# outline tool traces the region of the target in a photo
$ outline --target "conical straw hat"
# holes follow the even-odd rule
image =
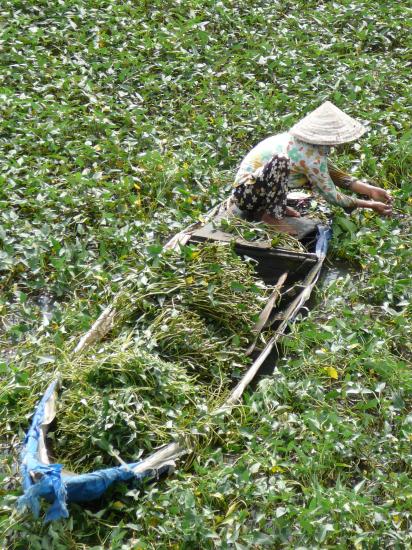
[[[343,112],[331,102],[327,101],[320,106],[301,120],[290,129],[290,134],[307,143],[322,145],[336,145],[357,139],[366,132],[366,128],[360,123]]]

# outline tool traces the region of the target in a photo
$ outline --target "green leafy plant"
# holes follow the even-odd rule
[[[307,547],[340,548],[402,547],[411,545],[410,418],[411,361],[410,250],[411,181],[410,116],[410,8],[406,2],[359,0],[338,2],[218,2],[207,0],[119,2],[90,0],[28,3],[13,0],[2,3],[0,182],[0,461],[0,541],[4,548],[210,548]],[[395,197],[395,218],[385,221],[365,211],[348,216],[336,209],[331,255],[352,266],[321,290],[316,308],[283,341],[284,358],[225,422],[214,418],[214,437],[205,437],[193,461],[166,481],[142,489],[118,486],[97,506],[71,506],[71,519],[46,526],[13,510],[20,488],[15,466],[20,443],[34,408],[49,379],[59,370],[65,381],[54,451],[78,471],[115,461],[114,452],[132,460],[180,431],[189,432],[192,418],[205,414],[207,403],[216,399],[227,368],[212,373],[216,387],[193,371],[191,363],[215,364],[215,354],[237,354],[242,369],[241,342],[228,342],[228,327],[236,312],[215,290],[196,295],[198,311],[174,317],[173,308],[154,308],[165,284],[160,244],[228,195],[238,162],[258,140],[285,129],[328,98],[345,111],[370,123],[370,130],[360,142],[339,152],[338,161],[344,168],[390,189]],[[124,319],[104,342],[76,361],[69,355],[75,343],[119,291],[126,288]],[[210,339],[210,349],[188,344],[187,330],[209,331],[211,301],[218,304],[224,330]],[[141,314],[157,328],[156,344],[149,353],[135,342]],[[149,290],[149,282],[132,286],[147,270],[159,282],[145,304],[130,304],[131,291]],[[242,302],[251,288],[244,282],[231,280],[224,290]],[[238,311],[238,328],[256,311]],[[186,269],[193,251],[189,246],[179,261]],[[165,336],[172,326],[178,336],[176,344]]]

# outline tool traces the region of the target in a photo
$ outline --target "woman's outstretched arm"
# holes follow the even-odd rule
[[[393,198],[389,192],[383,189],[365,182],[363,182],[337,168],[328,161],[328,170],[331,178],[337,186],[354,192],[358,194],[368,196],[371,200],[355,199],[356,206],[360,208],[369,208],[375,210],[378,214],[389,216],[392,214],[392,206]]]

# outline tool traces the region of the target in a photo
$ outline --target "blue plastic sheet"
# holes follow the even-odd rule
[[[316,255],[321,259],[325,257],[328,249],[328,245],[330,240],[332,236],[332,229],[328,226],[324,226],[320,225],[317,227],[318,231],[318,235],[316,245]]]
[[[18,508],[29,508],[35,517],[39,516],[41,498],[46,500],[52,504],[48,509],[45,518],[45,522],[68,517],[67,503],[90,501],[101,497],[113,483],[132,480],[139,483],[148,478],[159,476],[168,471],[170,464],[165,464],[155,470],[150,469],[138,474],[133,473],[133,469],[140,463],[134,463],[124,466],[104,469],[81,475],[67,475],[62,472],[63,467],[59,464],[44,464],[39,458],[39,450],[42,426],[44,422],[46,407],[57,388],[58,380],[54,380],[49,386],[37,407],[30,427],[26,435],[21,456],[21,470],[24,494],[18,499]]]

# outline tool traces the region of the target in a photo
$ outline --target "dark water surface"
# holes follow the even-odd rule
[[[335,260],[330,263],[327,259],[322,269],[319,279],[312,293],[310,298],[302,308],[298,315],[304,317],[314,308],[319,304],[319,292],[327,291],[328,286],[339,279],[346,279],[349,275],[350,277],[358,275],[356,269],[350,264],[341,260]],[[272,374],[279,358],[281,351],[275,348],[265,361],[259,371],[252,384],[252,389],[254,389],[261,378]],[[299,317],[296,321],[299,322]],[[257,352],[255,358],[259,353]]]

